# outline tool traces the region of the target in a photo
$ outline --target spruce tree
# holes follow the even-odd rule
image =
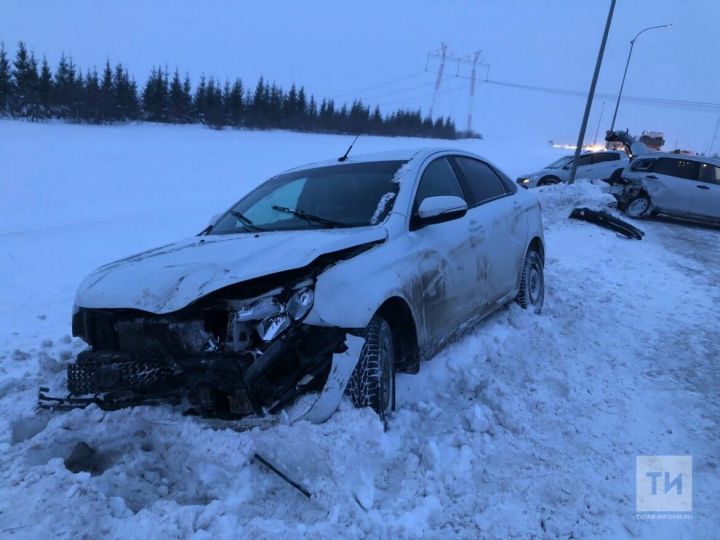
[[[93,69],[88,71],[85,79],[84,96],[82,102],[84,106],[84,113],[81,117],[86,121],[92,123],[101,123],[104,119],[101,111],[102,99],[99,79],[97,71],[94,67]]]
[[[17,99],[15,105],[15,113],[24,116],[33,116],[36,112],[32,110],[37,101],[37,85],[38,81],[37,66],[37,62],[33,54],[28,52],[24,42],[20,41],[14,62],[12,74],[14,81],[17,94]]]
[[[41,113],[44,118],[48,118],[52,116],[53,85],[52,74],[48,64],[47,59],[43,56],[42,66],[40,72],[37,89],[38,104],[40,108]]]
[[[180,80],[178,69],[176,68],[169,88],[168,109],[168,121],[172,123],[187,123],[189,120],[189,111],[187,108],[186,100],[183,85]]]
[[[207,87],[205,75],[203,74],[197,87],[196,90],[193,101],[193,108],[195,117],[197,122],[204,123],[206,116],[207,92]]]
[[[5,48],[4,43],[0,42],[0,116],[2,116],[9,113],[11,99],[13,91],[11,78],[10,65]]]

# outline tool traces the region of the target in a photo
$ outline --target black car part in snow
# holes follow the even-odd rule
[[[586,208],[574,208],[569,217],[575,219],[593,223],[605,228],[612,230],[630,239],[636,239],[641,240],[645,233],[641,230],[635,227],[629,223],[611,215],[604,211],[597,211]]]

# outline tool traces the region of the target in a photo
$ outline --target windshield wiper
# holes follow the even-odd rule
[[[254,224],[253,221],[248,218],[241,213],[234,210],[230,210],[229,213],[239,221],[243,224],[244,228],[249,231],[250,230],[261,231],[263,229]]]
[[[314,215],[298,209],[292,209],[281,206],[273,205],[272,209],[279,211],[292,214],[305,220],[310,224],[315,223],[319,224],[327,228],[336,227],[340,228],[350,226],[346,223],[338,222],[333,220]]]

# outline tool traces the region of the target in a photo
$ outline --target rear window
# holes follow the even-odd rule
[[[615,153],[601,153],[593,155],[593,163],[599,163],[611,161],[616,161],[620,159],[619,154]]]
[[[473,200],[471,206],[475,206],[499,197],[505,195],[505,190],[500,179],[493,169],[488,165],[480,161],[471,158],[456,156],[455,159],[470,190]]]

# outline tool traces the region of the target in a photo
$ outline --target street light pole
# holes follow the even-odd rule
[[[606,43],[613,16],[616,0],[611,0],[610,8],[608,14],[603,36],[597,58],[593,76],[587,100],[583,118],[572,164],[568,183],[574,183],[577,167],[578,159],[581,152],[594,95],[597,81],[604,53]]]
[[[642,30],[630,41],[630,48],[619,92],[617,99],[611,124],[610,131],[613,131],[617,115],[619,105],[622,94],[627,73],[629,65],[635,42],[641,34],[645,32],[653,29],[670,28],[672,24],[662,25],[649,27]]]

